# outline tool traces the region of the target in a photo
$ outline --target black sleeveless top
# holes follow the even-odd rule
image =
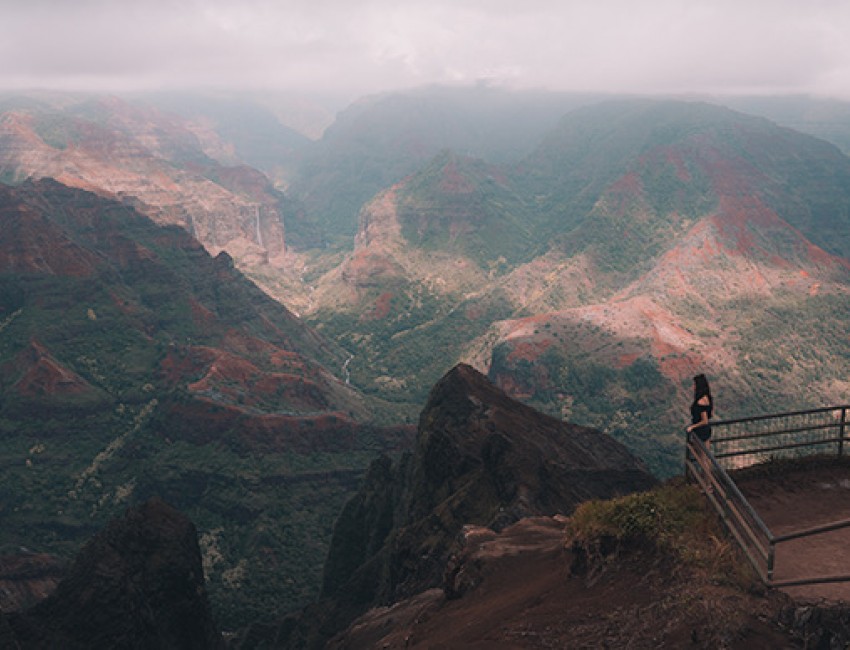
[[[702,418],[702,413],[706,412],[709,420],[711,419],[713,408],[711,404],[707,405],[702,405],[694,401],[691,406],[692,425],[700,422]],[[711,437],[711,428],[710,424],[705,424],[707,425],[696,427],[693,431],[701,441],[705,442]]]

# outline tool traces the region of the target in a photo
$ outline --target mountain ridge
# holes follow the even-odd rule
[[[568,514],[581,502],[590,498],[605,498],[651,487],[656,482],[644,465],[613,439],[599,432],[551,418],[509,398],[471,366],[460,364],[448,372],[433,388],[421,414],[414,450],[394,464],[386,457],[374,461],[358,494],[347,503],[336,523],[324,570],[322,598],[302,613],[300,621],[280,624],[269,642],[285,647],[321,647],[325,640],[371,606],[388,605],[442,583],[446,566],[468,524],[500,530],[523,518],[538,515]]]
[[[725,413],[744,413],[770,389],[776,404],[788,393],[779,379],[771,375],[764,390],[755,391],[747,372],[765,372],[751,363],[754,332],[776,308],[795,315],[784,325],[787,337],[800,341],[794,323],[814,312],[834,316],[848,285],[846,247],[850,209],[850,162],[835,146],[741,113],[699,102],[620,100],[575,110],[567,115],[538,149],[512,168],[494,167],[447,153],[439,154],[424,171],[408,177],[364,207],[354,251],[339,268],[357,268],[356,273],[319,277],[308,319],[348,347],[361,350],[350,367],[356,384],[407,399],[434,361],[414,362],[418,347],[442,350],[444,366],[458,359],[472,362],[505,387],[542,409],[617,432],[643,453],[653,453],[656,472],[669,473],[678,457],[676,432],[682,425],[670,397],[687,402],[688,376],[703,370],[728,382]],[[519,256],[486,254],[475,233],[497,232],[503,214],[534,236]],[[652,419],[663,423],[662,451],[647,449],[639,440]],[[840,391],[841,341],[824,368],[833,381],[830,396]],[[599,377],[594,389],[576,384],[573,364]],[[364,370],[378,363],[389,380],[379,385]],[[786,362],[759,351],[757,363],[776,367]],[[733,309],[751,309],[755,318],[734,323]],[[425,241],[429,218],[442,240]],[[649,412],[627,397],[628,390],[650,403]],[[817,356],[812,339],[801,346],[804,356]],[[622,347],[593,360],[589,350]],[[638,358],[643,361],[632,377],[622,374]],[[657,385],[654,397],[647,394],[640,381]],[[736,340],[744,341],[745,351],[731,349]],[[490,200],[497,210],[481,209]],[[396,349],[403,339],[408,352]]]
[[[51,177],[65,184],[96,192],[107,197],[126,201],[160,223],[181,225],[200,240],[214,254],[226,249],[237,257],[280,265],[285,246],[282,218],[284,200],[264,175],[247,167],[225,167],[204,154],[197,136],[178,120],[151,109],[142,109],[112,98],[62,112],[43,110],[5,112],[0,120],[0,180],[17,183],[26,178]]]
[[[407,445],[412,433],[405,425],[381,427],[374,420],[383,406],[358,392],[339,377],[346,354],[240,275],[226,252],[212,258],[195,238],[177,226],[161,226],[124,204],[47,179],[0,187],[0,330],[0,425],[2,470],[0,554],[25,546],[68,558],[97,525],[128,504],[157,494],[187,512],[203,527],[202,546],[215,614],[229,627],[236,621],[272,615],[257,604],[272,593],[281,607],[299,607],[319,588],[321,560],[330,537],[330,520],[353,490],[375,452],[396,453]],[[271,571],[268,559],[284,569]],[[261,589],[235,587],[257,583]]]

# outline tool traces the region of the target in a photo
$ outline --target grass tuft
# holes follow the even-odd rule
[[[605,501],[596,500],[586,502],[579,506],[571,518],[568,528],[568,540],[574,549],[584,554],[587,564],[597,567],[628,549],[650,548],[674,561],[682,569],[698,573],[712,582],[734,585],[744,590],[752,589],[757,577],[697,488],[680,480],[674,480],[652,490]]]

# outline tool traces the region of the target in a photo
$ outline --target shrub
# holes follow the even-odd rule
[[[728,535],[721,529],[718,519],[696,487],[685,484],[679,478],[652,490],[605,501],[588,501],[579,506],[571,518],[568,528],[569,539],[574,549],[584,556],[583,560],[597,568],[609,557],[625,549],[651,548],[672,558],[686,568],[704,573],[712,580],[737,585],[742,588],[749,588],[757,577]]]

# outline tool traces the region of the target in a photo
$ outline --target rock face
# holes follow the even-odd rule
[[[449,372],[434,388],[420,419],[416,448],[395,466],[386,458],[375,461],[360,493],[347,504],[335,527],[334,535],[325,568],[322,603],[308,615],[323,629],[306,644],[317,644],[371,606],[389,604],[442,584],[448,561],[459,548],[465,526],[471,524],[499,530],[527,516],[569,514],[582,500],[611,497],[650,487],[656,482],[640,461],[608,435],[546,416],[511,399],[470,366],[461,364]]]
[[[65,564],[52,555],[37,553],[18,553],[20,554],[0,556],[0,611],[7,612],[20,611],[38,603],[53,592],[64,574]]]
[[[6,636],[11,635],[21,648],[186,648],[208,649],[222,648],[223,644],[212,619],[204,585],[204,576],[195,527],[186,517],[160,500],[152,499],[138,507],[128,510],[123,518],[113,521],[84,547],[54,594],[23,614],[7,616]],[[5,634],[0,623],[0,635]]]
[[[135,207],[159,223],[180,225],[195,236],[213,255],[225,249],[246,262],[279,264],[284,256],[283,197],[261,173],[244,166],[226,167],[207,157],[198,138],[183,120],[154,109],[135,107],[116,99],[106,99],[64,110],[17,110],[0,114],[0,176],[15,181],[31,178],[51,177],[69,185],[121,200]]]
[[[511,399],[470,366],[462,364],[454,368],[434,388],[420,419],[416,450],[394,471],[380,460],[371,473],[366,489],[347,506],[338,522],[325,571],[324,595],[355,592],[365,596],[368,591],[363,582],[373,585],[376,602],[389,603],[439,584],[456,538],[465,524],[483,525],[498,530],[527,516],[569,514],[579,503],[592,498],[607,498],[649,487],[655,482],[644,466],[616,441],[597,431],[559,421]],[[376,553],[383,558],[376,576],[373,551],[383,531],[387,531],[383,547]],[[351,547],[349,532],[359,530],[362,543]],[[351,566],[358,555],[362,560],[361,568]]]

